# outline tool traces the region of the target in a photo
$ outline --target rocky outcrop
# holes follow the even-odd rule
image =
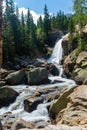
[[[35,85],[44,84],[48,83],[49,79],[48,81],[48,72],[45,68],[37,67],[39,68],[35,68],[31,70],[28,72],[27,73],[28,84],[31,85]]]
[[[64,64],[64,73],[68,78],[72,77],[76,82],[76,83],[80,85],[84,83],[87,77],[87,52],[85,52],[85,51],[80,53],[77,49],[75,50],[65,59]]]
[[[2,87],[4,88],[0,88],[0,108],[4,106],[7,106],[15,101],[16,97],[19,95],[16,91],[11,88],[7,87]]]
[[[74,126],[74,125],[83,127],[87,127],[87,85],[84,85],[80,86],[72,88],[69,90],[63,93],[57,101],[51,108],[50,112],[54,112],[53,114],[57,115],[56,116],[57,125],[58,124],[65,124]],[[61,100],[61,104],[60,102]]]
[[[75,82],[76,80],[77,84],[82,84],[84,81],[85,83],[85,81],[87,77],[87,52],[81,52],[78,56],[76,62],[76,66],[74,68],[73,77],[75,77]]]
[[[20,70],[9,74],[5,79],[7,82],[7,84],[12,85],[17,85],[23,82],[21,81],[24,81],[24,78],[25,74],[23,70]]]

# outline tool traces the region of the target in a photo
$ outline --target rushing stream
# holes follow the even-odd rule
[[[62,81],[61,82],[53,84],[44,85],[34,86],[21,85],[15,86],[10,86],[13,88],[18,92],[20,93],[15,102],[8,107],[4,107],[0,109],[0,116],[3,117],[5,113],[12,112],[5,118],[9,119],[7,118],[12,118],[13,120],[13,117],[18,118],[25,119],[23,120],[34,122],[32,121],[37,121],[42,120],[47,121],[49,120],[48,109],[47,111],[47,106],[48,106],[54,101],[52,101],[48,103],[46,100],[46,98],[43,102],[43,104],[39,104],[37,107],[37,109],[30,113],[24,111],[24,103],[23,105],[24,99],[25,99],[29,96],[34,94],[36,91],[46,89],[53,88],[55,85],[58,86],[58,90],[59,90],[67,86],[71,87],[75,86],[75,82],[74,81],[69,79],[63,78],[61,76],[63,72],[63,69],[61,65],[59,65],[60,61],[61,60],[63,55],[62,42],[63,38],[61,39],[57,42],[55,46],[52,54],[49,60],[47,61],[54,64],[55,64],[55,65],[59,70],[60,73],[59,76],[54,76],[54,77],[52,76],[48,78],[52,81],[52,84],[54,80],[58,81]]]

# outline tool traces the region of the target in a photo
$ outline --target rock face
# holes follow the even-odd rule
[[[63,93],[58,100],[51,108],[50,112],[53,112],[51,111],[55,112],[53,110],[55,110],[56,120],[58,124],[63,123],[61,124],[74,125],[85,127],[87,127],[87,85],[81,85],[83,86],[74,87],[74,88],[69,90],[69,91]],[[62,107],[60,109],[60,102],[59,102],[61,98],[65,101],[65,105],[64,106],[64,102],[61,102]],[[56,110],[55,108],[56,105]]]
[[[44,84],[48,83],[48,71],[44,68],[43,68],[37,67],[39,68],[35,68],[28,72],[27,73],[28,84],[31,85],[35,85]]]
[[[2,87],[4,88],[0,88],[0,108],[4,106],[7,106],[15,101],[16,97],[19,95],[16,91],[12,89],[7,87]]]
[[[67,77],[72,77],[76,82],[76,83],[80,85],[84,83],[87,78],[87,52],[84,51],[84,52],[79,53],[78,50],[75,50],[65,59],[64,64],[64,72],[66,76],[67,74]]]
[[[29,128],[19,129],[20,130],[87,130],[87,128],[83,128],[76,126],[72,126],[72,127],[65,125],[55,125],[57,126],[53,125],[50,125],[46,127],[41,129],[27,129]]]
[[[10,85],[17,85],[21,83],[24,79],[25,74],[23,70],[20,70],[9,74],[6,78],[7,83]]]

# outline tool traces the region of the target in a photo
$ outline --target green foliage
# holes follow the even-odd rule
[[[74,6],[73,4],[74,15],[70,18],[69,23],[68,30],[70,34],[69,38],[70,40],[69,41],[71,46],[73,46],[74,43],[77,43],[78,45],[79,52],[80,51],[84,51],[85,50],[87,45],[86,40],[84,36],[83,29],[87,22],[87,0],[73,0]],[[78,25],[78,30],[77,28]]]

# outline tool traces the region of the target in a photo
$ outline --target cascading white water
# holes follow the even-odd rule
[[[47,107],[51,102],[50,103],[44,102],[42,103],[44,104],[39,104],[37,107],[37,109],[30,113],[26,112],[25,112],[23,107],[24,105],[23,103],[24,99],[30,95],[32,95],[38,90],[36,89],[42,90],[48,88],[46,89],[51,88],[55,86],[54,84],[50,84],[48,85],[34,86],[26,88],[28,87],[26,85],[22,85],[11,87],[13,88],[17,91],[20,92],[21,90],[21,92],[17,98],[15,102],[8,107],[4,107],[0,109],[0,116],[1,116],[5,113],[10,111],[11,113],[12,114],[7,117],[9,118],[11,116],[15,116],[15,118],[18,118],[19,117],[27,121],[36,121],[43,120],[48,121],[49,119],[48,110],[47,112]],[[60,83],[56,83],[56,86],[58,86],[58,89],[62,89],[64,87],[69,86],[67,87],[71,87],[75,86],[75,82],[72,80],[66,79],[61,77],[62,73],[63,73],[63,69],[61,65],[59,65],[60,61],[61,60],[63,55],[62,42],[63,38],[67,36],[65,36],[57,42],[55,46],[52,54],[48,61],[49,62],[55,64],[55,66],[59,69],[60,73],[59,76],[52,76],[48,78],[52,81],[56,80],[61,81]]]
[[[59,42],[58,40],[53,50],[51,57],[49,58],[49,62],[56,64],[59,64],[60,60],[61,61],[63,53],[62,44],[62,40],[64,39],[60,39]]]
[[[59,75],[61,78],[63,71],[63,69],[61,65],[60,64],[61,59],[62,61],[63,56],[63,52],[62,43],[63,39],[69,35],[70,34],[66,34],[66,35],[61,38],[61,39],[57,41],[55,45],[52,53],[50,58],[48,60],[49,63],[53,63],[58,69],[59,71]]]

